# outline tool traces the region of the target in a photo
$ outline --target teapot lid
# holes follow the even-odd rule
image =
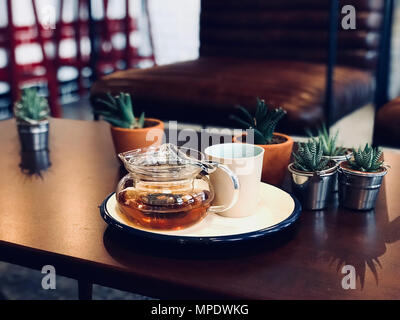
[[[173,180],[180,180],[189,178],[198,174],[202,171],[202,161],[204,161],[204,155],[200,152],[192,149],[177,147],[176,145],[168,143],[160,146],[134,150],[119,154],[120,159],[122,160],[127,170],[131,173],[141,175],[147,178]]]

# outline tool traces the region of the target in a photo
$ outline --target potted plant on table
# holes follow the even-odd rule
[[[286,115],[286,111],[281,108],[269,108],[266,104],[264,100],[257,99],[257,107],[255,115],[250,114],[248,110],[243,107],[239,106],[238,110],[241,114],[241,118],[235,115],[231,115],[231,119],[237,123],[243,129],[250,129],[254,130],[254,143],[262,147],[265,151],[263,162],[262,181],[274,185],[281,185],[283,181],[289,164],[294,142],[292,138],[286,135],[280,133],[276,133],[275,129],[280,120]],[[245,134],[233,138],[233,142],[244,142]]]
[[[387,173],[387,168],[382,159],[382,153],[381,149],[370,147],[367,143],[364,149],[353,150],[353,159],[340,163],[339,168],[339,200],[342,206],[352,209],[361,210],[369,210],[375,207],[376,200],[379,193],[383,178]]]
[[[315,138],[310,131],[308,131],[309,138],[314,138],[321,140],[322,144],[323,152],[323,157],[327,159],[336,161],[340,162],[345,161],[351,158],[352,153],[352,149],[347,149],[341,146],[338,146],[337,142],[338,138],[339,131],[335,131],[334,135],[330,135],[328,129],[324,123],[317,131],[317,135]]]
[[[17,127],[22,149],[24,151],[39,151],[48,149],[49,118],[50,112],[47,99],[39,95],[36,89],[30,88],[23,90],[21,100],[15,103],[14,112],[17,122]]]
[[[320,210],[326,208],[328,204],[329,196],[334,186],[338,165],[335,161],[323,158],[323,149],[321,140],[311,139],[305,143],[300,143],[297,152],[293,152],[294,162],[290,164],[288,168],[290,173],[291,173],[292,187],[294,193],[299,199],[306,210]]]
[[[337,141],[339,132],[338,130],[334,135],[330,135],[325,124],[317,130],[317,136],[313,137],[312,133],[308,130],[308,135],[312,138],[320,140],[322,144],[323,152],[323,158],[325,159],[332,160],[338,163],[345,161],[350,159],[352,155],[352,150],[337,145]],[[338,192],[338,180],[336,175],[333,192]]]
[[[107,94],[108,100],[98,99],[104,105],[105,109],[95,111],[104,118],[103,119],[111,124],[111,132],[115,150],[117,154],[132,150],[161,145],[164,134],[164,125],[162,121],[150,118],[146,118],[144,113],[137,119],[134,114],[130,95],[126,93],[121,93],[117,96],[113,97],[110,93]]]

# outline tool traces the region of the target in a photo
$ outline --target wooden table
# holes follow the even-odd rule
[[[108,286],[159,298],[184,298],[303,299],[400,299],[400,155],[395,153],[385,153],[385,159],[392,167],[384,182],[375,212],[359,213],[335,208],[318,212],[304,212],[296,226],[272,240],[251,242],[229,247],[190,248],[175,246],[169,247],[162,243],[145,241],[120,234],[107,227],[100,216],[98,207],[106,196],[113,191],[121,175],[118,161],[115,157],[108,127],[105,123],[85,122],[69,120],[51,120],[51,159],[52,166],[39,177],[24,174],[18,166],[21,162],[20,149],[14,120],[0,122],[0,260],[39,269],[46,265],[54,265],[58,274],[78,279],[80,298],[89,298],[92,283]],[[354,265],[357,276],[357,289],[344,291],[341,284],[344,276],[341,272],[342,265]]]

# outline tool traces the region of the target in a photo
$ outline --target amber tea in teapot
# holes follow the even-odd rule
[[[118,201],[121,211],[140,225],[146,227],[154,229],[173,230],[182,229],[191,226],[204,218],[212,200],[211,192],[207,190],[200,190],[185,194],[164,194],[160,193],[148,194],[138,194],[134,191],[130,190],[124,190],[118,196]],[[157,207],[163,208],[164,210],[157,211]],[[184,199],[181,203],[180,199]]]
[[[211,211],[218,211],[225,210],[229,207],[212,207],[211,203],[214,198],[214,192],[207,174],[216,169],[219,165],[204,161],[204,156],[195,150],[179,148],[171,144],[167,144],[156,148],[131,151],[120,155],[129,174],[120,181],[117,190],[117,201],[120,211],[131,221],[145,228],[160,230],[177,230],[187,228],[199,222]],[[238,185],[237,178],[231,173],[232,180]]]

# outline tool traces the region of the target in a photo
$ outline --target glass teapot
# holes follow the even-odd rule
[[[160,230],[180,230],[191,226],[201,221],[210,212],[223,212],[233,207],[237,201],[239,189],[239,182],[237,176],[227,167],[218,163],[205,160],[204,154],[192,149],[180,148],[172,144],[164,144],[159,147],[155,147],[130,151],[119,155],[129,173],[119,182],[116,192],[117,201],[119,209],[128,219],[145,228]],[[233,186],[233,195],[231,203],[223,206],[211,206],[214,197],[214,191],[208,176],[220,167],[229,176]]]

